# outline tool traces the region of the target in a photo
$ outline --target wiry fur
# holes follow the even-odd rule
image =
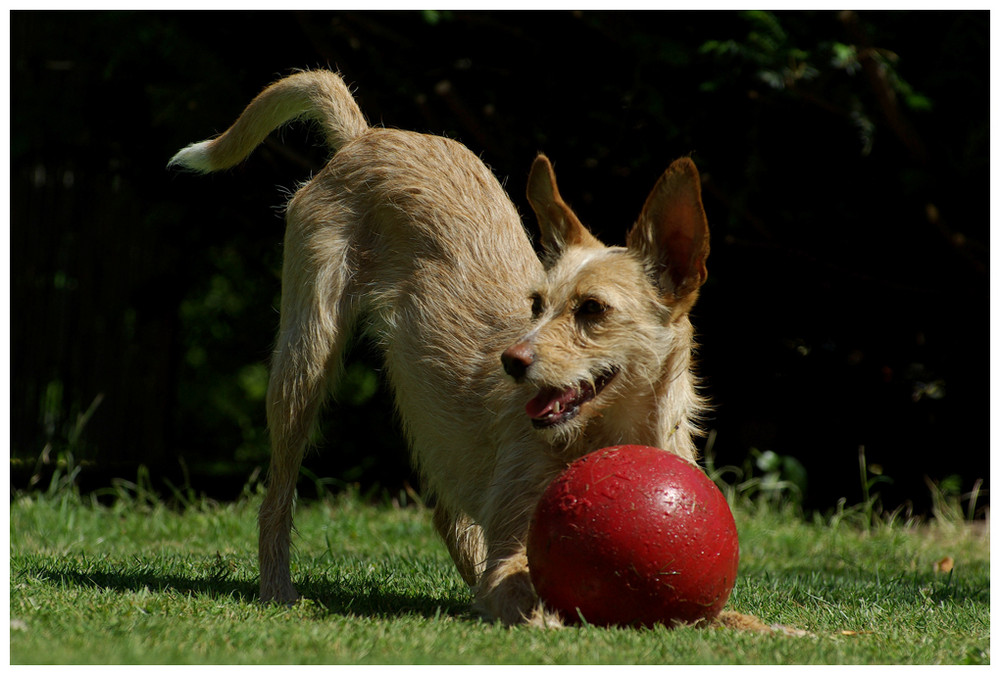
[[[273,454],[266,496],[260,514],[261,598],[285,602],[297,599],[289,571],[289,543],[296,478],[310,430],[329,385],[339,376],[343,351],[353,331],[363,331],[380,346],[412,456],[436,502],[434,521],[464,579],[475,589],[477,607],[486,616],[510,623],[558,624],[559,618],[541,606],[530,583],[524,546],[531,512],[543,488],[569,461],[601,447],[628,442],[656,446],[693,461],[697,417],[702,405],[691,370],[692,327],[687,314],[704,279],[709,238],[695,166],[688,158],[676,161],[656,185],[624,247],[606,248],[583,227],[560,196],[548,159],[537,157],[527,188],[546,252],[544,263],[536,256],[513,205],[492,173],[462,144],[440,137],[368,126],[340,77],[327,71],[298,73],[265,89],[224,135],[183,149],[170,163],[205,173],[237,164],[275,127],[301,116],[319,121],[335,154],[328,164],[293,196],[287,208],[280,329],[273,357],[267,403]],[[596,396],[575,406],[589,388]]]

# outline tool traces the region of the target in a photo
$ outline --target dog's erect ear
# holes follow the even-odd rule
[[[546,156],[540,154],[533,163],[528,180],[527,196],[540,224],[542,246],[550,255],[557,255],[567,247],[572,245],[601,246],[600,242],[585,228],[570,208],[561,198],[552,167]]]
[[[697,290],[704,282],[707,276],[706,262],[709,252],[709,234],[707,220],[701,198],[700,178],[697,168],[689,158],[681,158],[672,163],[656,184],[646,201],[639,219],[628,235],[627,244],[630,249],[638,253],[654,267],[661,292],[680,299]]]

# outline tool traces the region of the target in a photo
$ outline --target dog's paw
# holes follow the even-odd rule
[[[539,601],[527,614],[523,613],[519,614],[518,618],[505,620],[499,617],[479,603],[474,603],[470,609],[472,615],[482,621],[489,623],[502,623],[508,626],[524,625],[544,629],[559,629],[564,627],[564,622],[560,614],[546,607]]]
[[[548,629],[559,629],[564,627],[564,623],[561,616],[558,612],[548,609],[543,603],[538,602],[526,619],[527,624],[534,627]]]
[[[476,600],[474,606],[479,613],[491,620],[497,620],[506,625],[522,625],[528,623],[539,601],[532,586],[527,569],[526,562],[522,555],[513,557],[486,571],[476,589]]]
[[[292,585],[288,585],[287,587],[271,588],[262,587],[260,591],[260,600],[262,604],[282,604],[288,606],[293,606],[299,601],[300,597]]]
[[[772,629],[755,616],[744,614],[734,611],[727,610],[722,612],[713,620],[707,623],[707,627],[718,627],[736,630],[765,633],[771,632]]]
[[[756,617],[733,611],[722,611],[713,621],[707,624],[711,627],[718,627],[761,633],[774,633],[794,637],[808,637],[814,635],[807,631],[779,624],[766,624]]]

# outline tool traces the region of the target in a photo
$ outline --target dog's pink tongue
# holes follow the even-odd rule
[[[560,390],[552,388],[544,388],[530,401],[526,404],[525,411],[529,417],[535,419],[542,418],[550,412],[557,402],[561,404],[566,404],[573,400],[575,393],[574,389],[571,387],[564,390]]]

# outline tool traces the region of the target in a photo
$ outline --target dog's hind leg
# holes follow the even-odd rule
[[[311,356],[294,352],[310,350],[293,334],[283,334],[280,339],[281,344],[275,352],[267,398],[267,408],[272,448],[267,488],[259,514],[259,534],[260,594],[263,601],[291,602],[298,599],[290,576],[290,536],[292,525],[292,512],[299,470],[310,432],[324,393],[324,379],[320,373],[297,371],[295,362],[319,356],[314,352]]]
[[[326,232],[297,227],[290,210],[286,236],[281,307],[281,325],[273,357],[267,396],[267,416],[271,439],[271,462],[266,493],[259,514],[260,593],[262,601],[293,602],[298,597],[290,578],[290,539],[293,506],[299,469],[319,408],[328,391],[328,381],[339,369],[351,322],[350,313],[342,310],[346,305],[345,283],[348,276],[342,254],[344,249]]]

